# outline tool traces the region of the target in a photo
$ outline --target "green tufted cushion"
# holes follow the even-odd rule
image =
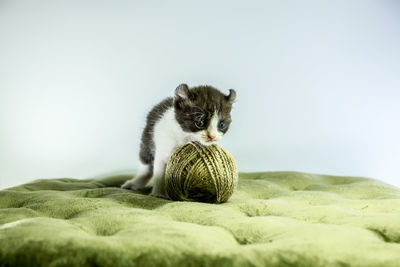
[[[240,173],[238,188],[226,204],[211,204],[191,202],[176,202],[150,197],[144,192],[123,190],[118,188],[130,176],[122,175],[95,180],[55,179],[38,181],[0,191],[0,266],[14,265],[29,266],[35,265],[52,266],[347,266],[400,266],[400,190],[394,187],[375,180],[363,178],[339,177],[290,172],[267,172],[263,173]]]

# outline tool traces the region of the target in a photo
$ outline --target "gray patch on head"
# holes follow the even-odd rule
[[[195,132],[206,129],[208,126],[214,113],[217,112],[220,120],[225,122],[226,125],[224,129],[220,129],[221,132],[226,133],[232,120],[231,119],[231,114],[232,105],[236,97],[236,92],[231,88],[229,95],[225,95],[215,88],[211,86],[199,86],[188,89],[187,86],[182,88],[181,84],[176,90],[177,93],[174,98],[175,116],[182,129],[187,132]],[[204,120],[204,127],[200,128],[195,125],[195,121],[199,120]],[[183,91],[186,97],[180,97]]]

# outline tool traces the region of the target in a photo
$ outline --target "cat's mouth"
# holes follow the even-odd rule
[[[203,138],[199,140],[201,144],[202,143],[204,145],[210,145],[212,144],[217,140],[213,139],[209,139]]]

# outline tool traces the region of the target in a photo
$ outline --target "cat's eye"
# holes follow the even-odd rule
[[[194,121],[195,126],[200,129],[204,127],[204,121],[202,120],[198,120],[200,121]]]
[[[224,129],[226,125],[227,124],[223,121],[221,121],[218,126],[220,129]]]

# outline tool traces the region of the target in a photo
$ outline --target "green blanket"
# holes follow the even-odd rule
[[[89,180],[63,179],[39,180],[23,185],[0,191],[0,265],[41,266],[241,266],[400,266],[400,190],[394,187],[373,179],[320,175],[292,172],[266,172],[262,173],[241,173],[236,191],[228,202],[223,204],[209,204],[189,202],[176,202],[147,196],[149,189],[142,191],[123,190],[118,187],[131,176],[121,175]]]

